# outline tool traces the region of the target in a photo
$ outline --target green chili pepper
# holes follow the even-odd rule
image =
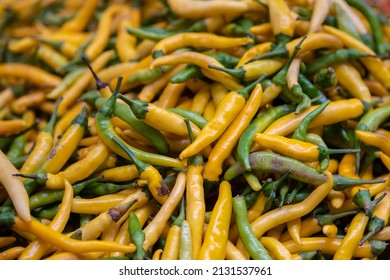
[[[297,106],[296,107],[295,114],[297,114],[311,106],[311,101],[309,97],[305,94],[304,93],[300,84],[296,84],[290,89],[289,89],[285,86],[282,91],[279,97],[286,99],[288,103],[296,104]]]
[[[160,154],[164,155],[168,154],[169,150],[169,145],[162,133],[158,130],[148,125],[142,120],[138,119],[130,108],[124,104],[119,103],[115,102],[113,106],[113,114],[115,115],[128,124],[144,137],[148,139]],[[104,103],[108,100],[100,97],[96,102],[97,107],[103,106]]]
[[[343,49],[338,49],[334,51],[330,52],[315,59],[307,65],[306,74],[308,75],[312,75],[320,70],[320,69],[329,67],[335,64],[347,61],[355,60],[360,58],[369,57],[373,57],[373,55],[351,48],[347,48]]]
[[[387,120],[390,116],[390,105],[386,105],[386,106],[379,107],[365,113],[360,119],[355,129],[358,130],[370,131],[374,131],[379,128],[380,125]]]
[[[128,154],[121,149],[115,141],[114,138],[120,141],[125,146],[138,158],[142,161],[158,166],[178,167],[182,167],[183,165],[179,160],[169,157],[163,155],[155,154],[143,151],[138,149],[131,146],[125,142],[119,137],[115,131],[111,122],[111,116],[114,111],[114,107],[116,103],[116,99],[118,92],[118,86],[112,96],[108,99],[99,107],[97,112],[95,116],[96,122],[96,126],[98,134],[105,144],[114,151],[121,156],[127,159],[131,159]]]
[[[172,77],[170,80],[171,83],[183,83],[190,79],[194,78],[198,78],[203,76],[201,69],[198,66],[190,64],[183,69]]]
[[[79,227],[82,227],[87,224],[94,218],[97,216],[92,214],[87,214],[81,213],[79,214],[80,216],[80,223]]]
[[[138,218],[134,212],[135,211],[131,211],[129,215],[129,220],[128,224],[130,235],[131,242],[135,244],[136,246],[136,251],[134,255],[134,259],[139,260],[143,260],[145,257],[145,251],[143,247],[143,243],[145,239],[145,235],[143,231],[142,232],[142,227],[140,223]]]
[[[60,203],[55,203],[42,208],[38,208],[34,209],[32,214],[36,217],[41,218],[52,220],[55,216],[58,211]]]
[[[84,93],[83,94],[78,100],[80,102],[84,102],[88,104],[89,106],[94,107],[96,106],[95,102],[101,97],[98,90],[95,89]]]
[[[285,201],[288,193],[290,189],[290,185],[286,182],[279,188],[279,192],[278,207],[283,207],[281,206],[285,205]]]
[[[262,132],[272,123],[279,118],[290,113],[296,109],[294,105],[286,105],[280,105],[276,107],[270,109],[258,117],[254,119],[244,132],[240,138],[237,148],[237,155],[238,161],[242,163],[247,171],[250,171],[251,169],[249,161],[249,156],[250,150],[254,141],[254,134]]]
[[[326,176],[320,171],[298,160],[280,155],[270,152],[254,152],[250,154],[250,163],[253,170],[259,170],[272,173],[281,174],[291,171],[290,172],[289,176],[294,179],[316,186],[320,185],[326,181]],[[334,190],[342,190],[350,186],[356,185],[380,183],[386,180],[362,180],[349,178],[335,174],[334,177]],[[224,179],[229,181],[245,172],[245,167],[239,162],[237,162],[228,168],[224,175]]]
[[[167,110],[175,113],[189,120],[201,129],[206,125],[208,121],[198,114],[189,110],[188,110],[181,108],[170,108]]]
[[[14,138],[12,142],[6,155],[7,155],[8,159],[12,161],[13,160],[22,156],[23,156],[26,142],[26,135],[27,134],[23,133]]]
[[[270,197],[271,193],[275,193],[279,190],[282,185],[284,185],[289,176],[291,172],[289,171],[285,173],[277,180],[268,179],[264,185],[263,186],[262,190],[265,196]]]
[[[355,204],[363,209],[365,213],[365,215],[371,217],[376,206],[384,197],[387,193],[384,193],[379,197],[373,200],[371,200],[371,196],[369,190],[365,189],[359,189],[356,194],[352,197],[353,201]]]
[[[311,98],[311,103],[314,104],[312,105],[321,104],[327,101],[328,99],[321,91],[321,90],[312,83],[304,74],[300,73],[298,77],[298,81],[300,86],[301,86],[303,91],[307,96]]]
[[[353,22],[343,8],[337,2],[333,2],[336,17],[338,30],[339,29],[360,40],[360,36]]]
[[[376,52],[380,55],[382,55],[386,54],[384,47],[385,42],[383,32],[381,27],[381,23],[379,17],[379,13],[378,13],[372,9],[372,7],[363,1],[359,0],[346,0],[347,3],[361,12],[366,18],[372,30],[375,43],[375,48]]]
[[[333,88],[337,83],[337,78],[335,70],[331,66],[326,68],[321,69],[314,75],[313,79],[316,86],[323,90],[327,90]]]
[[[80,195],[85,195],[89,197],[95,197],[103,195],[115,193],[121,190],[132,188],[136,188],[138,186],[136,182],[132,182],[119,184],[115,183],[107,182],[96,182],[89,185],[85,188],[83,190]]]
[[[30,209],[32,210],[43,206],[48,205],[61,200],[64,194],[64,190],[62,189],[55,190],[53,189],[43,189],[38,192],[33,194],[29,197],[29,201]],[[101,181],[104,177],[105,176],[99,176],[74,184],[73,185],[74,196],[80,194],[83,190],[85,188],[94,183]]]
[[[240,196],[235,196],[233,199],[233,209],[235,214],[236,222],[239,234],[239,235],[250,255],[252,259],[257,260],[272,260],[272,258],[264,247],[254,234],[252,230],[249,222],[247,216],[247,209],[244,197]]]
[[[180,260],[192,260],[192,242],[191,229],[189,223],[185,220],[184,219],[181,226],[180,239],[179,259]]]
[[[302,182],[294,180],[293,187],[291,191],[288,195],[285,202],[287,204],[291,204],[293,202],[299,192],[306,187],[306,184]]]
[[[308,128],[315,118],[329,105],[330,101],[331,100],[328,100],[320,105],[315,109],[305,116],[300,123],[298,127],[294,132],[292,136],[293,139],[304,141],[306,137],[307,131]]]

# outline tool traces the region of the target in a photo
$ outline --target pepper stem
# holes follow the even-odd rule
[[[96,72],[95,72],[90,64],[88,59],[86,55],[83,54],[82,57],[83,62],[84,62],[89,69],[92,75],[93,76],[96,83],[97,89],[100,90],[103,88],[108,87],[109,85],[103,81],[97,76]]]
[[[242,67],[235,69],[231,69],[215,65],[209,64],[208,67],[212,69],[214,69],[227,73],[232,76],[236,78],[241,81],[245,79],[245,74],[246,72],[244,68]]]
[[[332,224],[335,220],[349,216],[357,213],[360,211],[355,210],[354,211],[350,211],[337,214],[328,214],[316,215],[315,217],[317,220],[319,225],[322,227],[322,226]]]
[[[118,98],[122,100],[127,104],[129,105],[135,116],[139,119],[145,119],[146,113],[147,115],[147,110],[148,102],[137,100],[133,100],[121,94],[118,94]]]

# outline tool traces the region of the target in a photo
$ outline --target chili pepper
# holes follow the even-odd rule
[[[302,238],[302,245],[300,245],[291,240],[291,241],[282,242],[292,254],[299,252],[305,251],[320,250],[324,254],[334,255],[337,250],[341,244],[343,240],[342,238],[315,237],[309,237],[307,238]],[[379,255],[385,250],[386,246],[383,241],[372,240],[372,241],[364,243],[363,246],[358,246],[353,253],[353,257],[371,257]]]
[[[86,188],[81,191],[81,195],[91,196],[96,197],[103,195],[109,194],[116,193],[121,190],[135,188],[138,186],[136,182],[131,181],[127,183],[115,184],[117,183],[103,182],[105,183],[99,182],[93,183]]]
[[[203,75],[224,85],[228,88],[232,90],[236,90],[241,88],[242,86],[237,82],[235,78],[227,74],[221,72],[214,69],[216,67],[221,67],[224,69],[223,65],[216,59],[213,57],[205,54],[189,51],[185,51],[187,52],[175,53],[166,55],[154,59],[150,66],[151,69],[158,69],[161,67],[180,64],[193,64],[199,66]]]
[[[291,112],[296,108],[292,105],[280,105],[270,109],[260,116],[255,118],[246,129],[242,134],[238,143],[237,151],[238,159],[244,165],[246,170],[249,171],[251,170],[249,162],[249,153],[253,143],[254,136],[256,133],[260,133],[264,131],[267,127],[277,119]]]
[[[201,69],[198,66],[189,64],[191,65],[188,65],[182,70],[171,78],[170,82],[173,83],[183,83],[190,79],[194,78],[198,78],[203,76]]]
[[[76,14],[74,17],[62,25],[61,30],[64,31],[82,31],[87,25],[89,21],[92,17],[96,7],[98,6],[98,1],[94,0],[88,0]]]
[[[268,4],[270,21],[272,26],[273,33],[278,43],[283,44],[289,41],[292,37],[294,33],[295,24],[295,20],[292,16],[290,9],[286,2],[282,0],[278,0],[276,1],[270,1]]]
[[[205,125],[206,125],[208,121],[200,115],[192,111],[175,107],[177,108],[169,108],[168,110],[181,116],[186,119],[187,119],[201,129],[203,129]]]
[[[90,72],[86,71],[62,94],[63,99],[58,110],[58,115],[64,115],[65,111],[78,99],[84,90],[89,84],[93,78]],[[109,59],[113,56],[113,50],[109,50],[102,53],[94,59],[91,63],[91,68],[98,71],[104,67],[108,63]]]
[[[161,131],[164,131],[183,136],[188,134],[188,132],[183,121],[183,117],[166,109],[161,108],[153,104],[153,103],[136,100],[132,100],[120,94],[119,93],[118,97],[126,102],[130,107],[134,114],[137,118],[145,121],[149,125]],[[199,132],[199,128],[192,124],[192,130],[196,136]],[[165,122],[160,122],[163,118]]]
[[[384,198],[377,204],[371,218],[370,219],[368,223],[368,231],[362,239],[359,244],[360,245],[362,244],[369,239],[382,230],[388,222],[390,214],[389,199],[389,194],[388,190],[386,190],[381,193],[379,193],[375,196],[375,200],[378,200],[385,194]]]
[[[325,20],[327,15],[328,15],[331,7],[329,2],[325,0],[318,0],[320,1],[315,1],[313,5],[313,9],[310,21],[310,27],[308,33],[318,32],[320,30],[321,26]]]
[[[360,40],[360,36],[354,23],[349,16],[345,11],[340,5],[338,2],[334,2],[333,6],[334,6],[336,17],[338,30],[339,29],[343,31]]]
[[[228,3],[221,1],[216,1],[208,3],[204,3],[195,1],[191,1],[189,4],[191,8],[189,6],[185,5],[180,1],[174,0],[168,0],[168,4],[170,8],[173,12],[181,17],[186,18],[195,18],[213,17],[223,15],[236,14],[236,13],[240,14],[249,10],[252,7],[246,2],[238,2]],[[255,5],[256,9],[262,9],[261,5]]]
[[[214,116],[212,120],[209,121],[201,131],[194,141],[185,149],[180,153],[179,157],[184,158],[192,156],[198,153],[206,147],[223,134],[223,133],[227,128],[233,121],[236,116],[241,110],[244,106],[246,97],[249,91],[253,89],[256,85],[256,84],[262,80],[264,76],[262,77],[242,90],[234,91],[229,92],[223,99],[219,104]]]
[[[251,81],[260,77],[260,73],[265,74],[268,76],[272,75],[280,69],[285,63],[285,59],[279,58],[273,58],[271,59],[266,59],[250,62],[246,64],[239,67],[240,68],[231,69],[212,64],[207,65],[209,68],[218,70],[227,73],[231,76],[236,78],[241,81]]]
[[[206,207],[204,197],[204,189],[203,182],[204,180],[202,175],[203,167],[203,160],[201,155],[197,154],[189,158],[187,162],[186,197],[186,215],[185,219],[187,220],[190,230],[192,247],[191,250],[192,254],[191,258],[196,259],[202,244],[203,237],[202,237],[205,212]],[[190,125],[188,119],[185,120],[188,130],[189,137],[191,142],[195,141],[194,140],[194,136]]]
[[[140,260],[144,259],[145,252],[142,246],[145,236],[145,235],[142,230],[142,228],[140,222],[134,212],[135,211],[131,211],[129,215],[129,229],[131,242],[137,247],[134,257],[136,260]]]
[[[389,145],[390,141],[386,136],[373,132],[369,131],[357,130],[355,132],[357,136],[360,140],[361,141],[366,144],[374,147],[378,149],[383,153],[387,155],[390,155]]]
[[[324,68],[331,67],[337,63],[341,63],[358,59],[372,56],[372,55],[360,50],[352,48],[342,48],[328,53],[325,55],[317,58],[309,64],[307,65],[306,74],[311,75],[319,71]]]
[[[1,252],[0,256],[0,260],[12,260],[17,259],[24,250],[26,248],[22,246],[15,246],[13,247],[8,249],[2,252]]]
[[[353,118],[358,117],[362,115],[364,110],[364,106],[360,100],[356,98],[350,98],[352,99],[334,101],[330,102],[328,106],[324,110],[311,124],[309,128],[320,126],[324,126],[336,123],[344,120]],[[266,134],[287,135],[295,130],[298,126],[303,117],[313,110],[319,106],[317,105],[309,107],[309,109],[297,115],[295,113],[291,113],[280,118],[270,125],[263,133]],[[339,113],[344,112],[343,116]]]
[[[258,218],[251,222],[251,227],[256,238],[258,238],[263,235],[266,231],[275,226],[302,216],[311,211],[316,207],[329,192],[334,184],[333,180],[333,176],[330,172],[324,171],[327,180],[314,189],[312,193],[302,202],[292,205],[287,205],[270,211],[262,215]]]
[[[250,154],[250,163],[253,170],[260,170],[273,173],[282,174],[288,171],[290,171],[289,177],[293,179],[314,185],[323,184],[326,178],[322,172],[314,168],[309,166],[302,162],[291,158],[286,157],[270,152],[254,152]],[[385,182],[382,180],[362,180],[345,177],[335,174],[334,176],[334,190],[342,190],[349,186],[370,183],[376,183]],[[224,175],[224,180],[231,180],[245,172],[242,164],[238,162],[228,168]]]
[[[358,212],[353,219],[348,229],[347,233],[342,242],[336,251],[334,255],[333,259],[340,260],[347,260],[352,258],[354,251],[358,246],[359,243],[363,236],[365,228],[370,218],[362,212]]]
[[[179,257],[180,260],[192,260],[193,258],[192,245],[192,240],[191,229],[189,223],[185,220],[184,220],[181,227],[181,232]]]
[[[291,41],[284,44],[279,44],[278,47],[274,47],[269,53],[267,49],[267,45],[261,47],[262,51],[258,56],[256,46],[253,47],[253,51],[246,55],[246,63],[256,60],[275,57],[286,57],[290,56],[294,51],[297,44],[305,37],[307,37],[305,41],[301,46],[298,54],[308,51],[313,51],[317,49],[329,48],[334,49],[339,49],[344,47],[342,40],[335,36],[322,32],[318,32],[310,34],[304,35],[303,37],[297,38]]]
[[[168,198],[154,217],[152,221],[144,228],[145,240],[142,247],[146,250],[149,250],[157,241],[164,227],[170,216],[176,208],[180,201],[183,195],[185,189],[186,183],[186,176],[185,172],[181,171],[177,176],[176,182],[172,189]]]
[[[24,187],[23,183],[20,179],[11,175],[18,172],[17,170],[8,159],[6,155],[0,150],[0,162],[3,170],[1,174],[0,180],[3,185],[7,191],[8,194],[16,211],[21,218],[22,219],[27,222],[31,222],[30,210],[28,202],[28,195]]]
[[[73,188],[71,184],[67,181],[65,181],[65,189],[63,199],[57,213],[55,217],[49,225],[50,228],[58,232],[62,232],[64,229],[69,219],[71,208],[73,196]],[[19,257],[20,260],[33,259],[40,259],[46,251],[52,245],[39,239],[35,239],[27,246],[23,252]]]
[[[326,68],[324,68],[320,70],[315,74],[313,78],[314,84],[322,90],[327,91],[331,90],[337,85],[338,81],[334,68],[330,67]]]
[[[360,59],[363,64],[374,77],[386,87],[384,88],[390,88],[390,84],[388,81],[390,75],[390,71],[386,67],[383,62],[379,57],[364,57]],[[327,33],[332,34],[341,40],[347,48],[354,48],[360,51],[365,52],[369,55],[376,55],[374,51],[373,51],[368,47],[360,41],[346,33],[336,28],[329,26],[323,25],[323,31]]]
[[[304,93],[311,98],[311,103],[314,105],[321,104],[327,101],[328,99],[321,91],[321,90],[312,83],[304,74],[300,73],[298,76],[298,81]]]
[[[250,224],[247,218],[246,212],[247,210],[245,199],[241,196],[235,196],[233,199],[233,208],[235,215],[237,225],[240,238],[243,240],[245,246],[249,252],[252,259],[261,260],[271,260],[272,258],[264,247],[262,243],[255,237],[250,227]]]
[[[366,189],[358,189],[356,193],[353,195],[352,200],[357,206],[363,209],[365,214],[369,217],[371,217],[375,208],[379,202],[383,199],[386,194],[382,192],[381,196],[379,196],[372,201],[370,191]]]
[[[208,156],[208,161],[204,167],[203,176],[206,180],[212,181],[216,181],[222,172],[223,163],[228,156],[233,150],[239,140],[240,137],[247,127],[257,112],[261,104],[262,95],[263,93],[261,84],[257,84],[254,88],[245,104],[239,113],[219,138]]]
[[[117,116],[128,124],[138,132],[147,138],[157,150],[161,154],[165,155],[168,153],[169,149],[168,143],[160,131],[148,125],[143,121],[138,119],[130,108],[120,103],[116,102],[113,108],[113,114]],[[96,104],[99,108],[105,102],[104,99],[97,99]]]
[[[362,1],[356,0],[347,0],[346,2],[353,7],[360,11],[367,19],[370,25],[373,35],[375,42],[375,48],[378,54],[384,54],[386,53],[384,49],[384,39],[380,21],[379,22],[378,14],[366,3]]]
[[[228,235],[231,215],[232,209],[232,198],[231,187],[230,183],[226,181],[222,181],[219,187],[219,192],[218,197],[213,209],[209,223],[206,230],[203,242],[198,255],[198,259],[210,259],[215,260],[220,259],[224,259],[226,254],[226,244],[228,240]]]
[[[254,42],[249,38],[242,37],[238,38],[232,38],[213,34],[204,32],[185,32],[183,33],[176,34],[161,40],[156,44],[152,50],[152,57],[156,58],[170,53],[177,49],[185,47],[193,47],[197,48],[202,47],[219,49],[223,49],[232,47],[236,47]]]
[[[113,137],[120,139],[115,131],[111,122],[110,118],[113,112],[113,107],[115,104],[117,93],[115,90],[113,94],[104,104],[102,104],[99,108],[95,117],[96,118],[96,122],[98,134],[106,145],[112,150],[120,155],[125,158],[130,159],[128,155],[121,149],[117,145],[114,141]],[[132,147],[122,140],[122,144],[132,151],[136,157],[145,162],[162,166],[166,166],[177,167],[181,168],[183,165],[180,161],[166,156],[154,154],[142,151]]]
[[[258,133],[254,135],[254,139],[261,147],[270,149],[282,155],[290,157],[304,162],[321,161],[327,156],[331,154],[342,153],[359,152],[361,149],[330,149],[320,145],[313,144],[299,140],[282,136],[266,134],[262,133]]]
[[[348,90],[348,91],[352,96],[360,99],[366,102],[371,102],[372,100],[371,94],[368,88],[365,84],[362,78],[357,70],[350,64],[345,62],[346,63],[341,63],[334,66],[335,72],[340,85]]]
[[[184,195],[181,200],[180,206],[180,210],[179,214],[174,221],[169,230],[166,240],[163,253],[161,257],[162,260],[178,260],[179,258],[181,242],[181,230],[182,224],[185,218],[186,213],[185,206]]]
[[[103,251],[107,252],[114,251],[120,251],[131,252],[135,251],[135,246],[131,244],[127,246],[119,245],[114,242],[95,240],[79,240],[73,239],[55,231],[37,221],[33,219],[28,223],[22,220],[17,216],[8,219],[8,224],[14,228],[20,230],[29,232],[35,235],[39,238],[53,245],[66,251],[77,253],[82,253],[98,251]]]
[[[328,100],[319,106],[304,117],[297,128],[294,132],[292,136],[293,139],[295,139],[303,141],[306,139],[307,133],[308,128],[315,118],[329,105],[330,101]]]

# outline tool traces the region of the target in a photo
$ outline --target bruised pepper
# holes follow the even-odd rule
[[[227,128],[233,121],[245,105],[246,100],[248,97],[249,93],[264,76],[263,76],[255,82],[240,90],[230,92],[226,95],[223,98],[220,102],[213,117],[204,127],[194,141],[181,152],[179,156],[182,159],[193,156],[201,152],[205,148],[220,137]]]

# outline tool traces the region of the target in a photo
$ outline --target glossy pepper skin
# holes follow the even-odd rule
[[[198,258],[200,260],[221,260],[225,259],[226,253],[226,244],[228,240],[228,236],[230,220],[232,212],[232,196],[231,187],[230,183],[226,181],[222,181],[219,187],[219,193],[217,201],[213,208],[213,211],[208,225],[206,231],[202,246],[199,251]]]

